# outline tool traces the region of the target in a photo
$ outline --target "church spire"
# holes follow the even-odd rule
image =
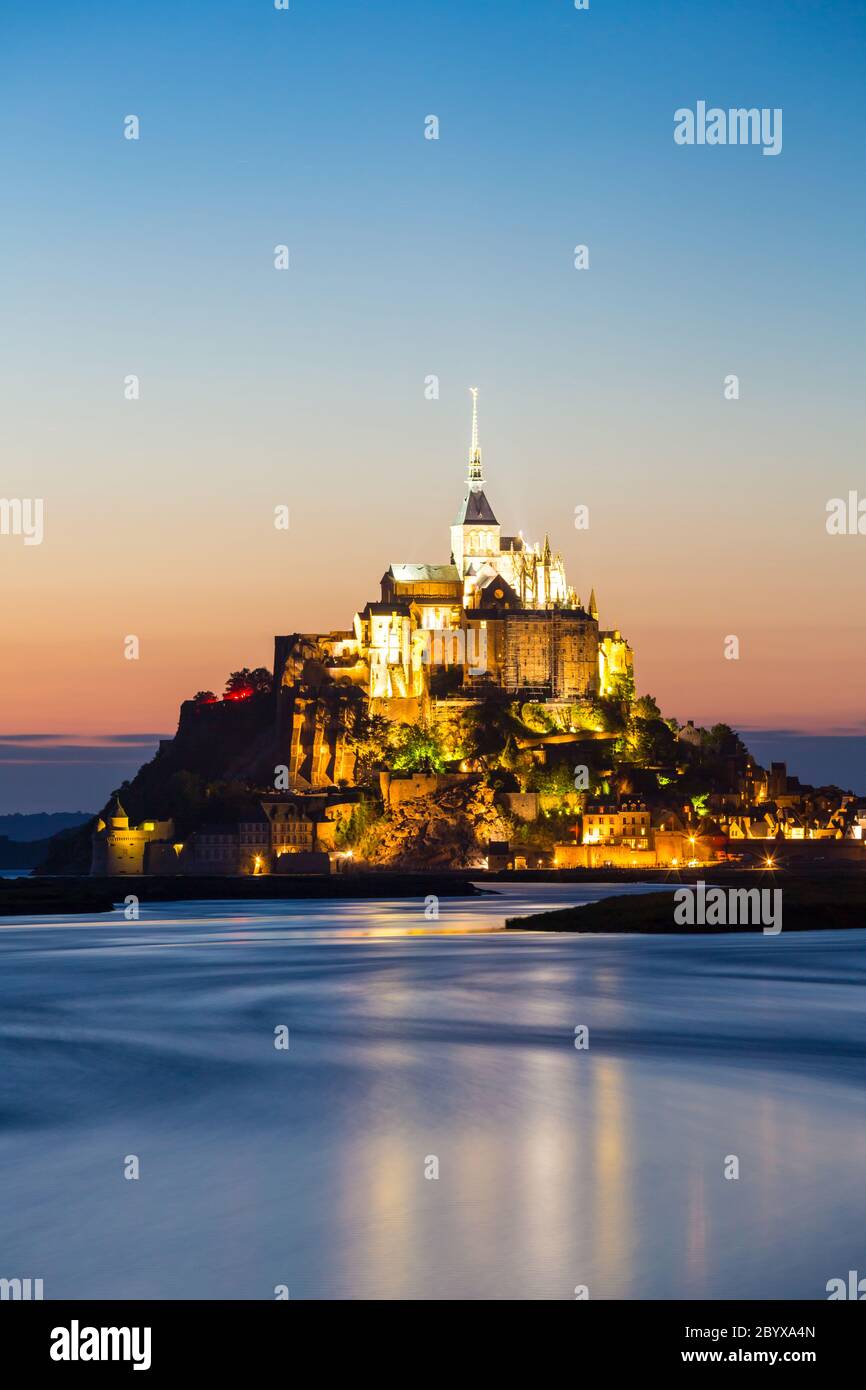
[[[596,597],[594,587],[593,587],[590,594],[589,607],[590,616],[598,622],[598,610]]]
[[[477,388],[471,386],[470,390],[473,400],[471,445],[465,495],[452,528],[452,554],[459,569],[463,564],[463,558],[467,555],[490,557],[499,553],[500,537],[499,525],[484,491],[481,450],[478,437]]]
[[[472,431],[469,461],[469,472],[467,481],[473,491],[480,491],[483,487],[484,481],[482,467],[481,452],[478,440],[478,412],[477,405],[478,387],[470,387],[470,392],[473,398],[472,417]]]

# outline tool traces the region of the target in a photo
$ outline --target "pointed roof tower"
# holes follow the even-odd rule
[[[111,799],[100,815],[97,825],[97,831],[109,831],[124,830],[129,828],[128,816],[118,797],[117,793],[114,793]]]
[[[484,492],[484,482],[481,452],[478,433],[478,411],[477,406],[478,388],[472,387],[470,391],[473,398],[471,444],[470,448],[466,495],[454,523],[459,526],[478,523],[490,525],[499,525]]]
[[[594,587],[592,588],[589,601],[589,612],[591,617],[597,621],[598,621],[598,609]]]

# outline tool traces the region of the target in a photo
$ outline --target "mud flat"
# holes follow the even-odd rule
[[[478,896],[486,891],[473,883],[469,873],[397,873],[378,871],[329,875],[306,875],[146,877],[129,876],[100,878],[23,878],[0,881],[0,916],[36,914],[107,912],[133,894],[142,902],[238,900],[401,898],[454,897]]]
[[[608,897],[597,902],[506,919],[506,930],[547,932],[696,935],[737,931],[763,933],[764,925],[739,921],[737,925],[681,925],[675,919],[677,885],[672,885],[670,890],[660,888],[650,893]],[[740,890],[759,889],[781,893],[781,929],[788,932],[866,928],[866,879],[854,875],[829,882],[824,874],[815,878],[753,873],[748,880],[741,878],[737,886]],[[729,880],[718,884],[728,895],[732,890]],[[706,880],[708,890],[715,882],[708,871]]]
[[[110,911],[114,905],[114,897],[111,889],[101,883],[85,880],[59,881],[19,878],[0,881],[0,917],[34,914],[41,915],[79,913],[86,914]]]

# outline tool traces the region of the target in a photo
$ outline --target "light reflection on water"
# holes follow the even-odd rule
[[[594,1297],[823,1297],[827,1279],[866,1266],[863,1084],[866,1041],[864,933],[680,938],[502,934],[503,917],[610,892],[602,886],[511,884],[494,897],[441,901],[439,923],[425,921],[423,902],[220,903],[144,906],[141,920],[58,918],[0,924],[0,1277],[42,1277],[47,1297],[269,1298],[283,1282],[294,1297],[570,1298],[579,1283]],[[122,1179],[124,1155],[139,1155],[141,1180]],[[291,1030],[290,1051],[274,1050],[274,1027]],[[577,1024],[590,1027],[590,1050],[573,1049]],[[740,1157],[740,1180],[723,1179],[725,1158]],[[429,1155],[439,1157],[439,1180],[423,1178]]]

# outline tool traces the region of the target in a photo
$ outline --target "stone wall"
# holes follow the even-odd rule
[[[440,774],[414,773],[406,777],[396,776],[388,774],[380,774],[380,786],[386,806],[393,808],[406,802],[434,794],[447,788],[479,781],[479,775],[470,773]]]
[[[538,817],[538,794],[533,792],[503,792],[497,794],[496,801],[510,814],[516,819],[526,822],[534,822]]]
[[[635,850],[626,846],[590,845],[579,845],[572,843],[555,845],[554,864],[556,868],[602,868],[606,866],[652,868],[656,867],[658,862],[655,850]]]

